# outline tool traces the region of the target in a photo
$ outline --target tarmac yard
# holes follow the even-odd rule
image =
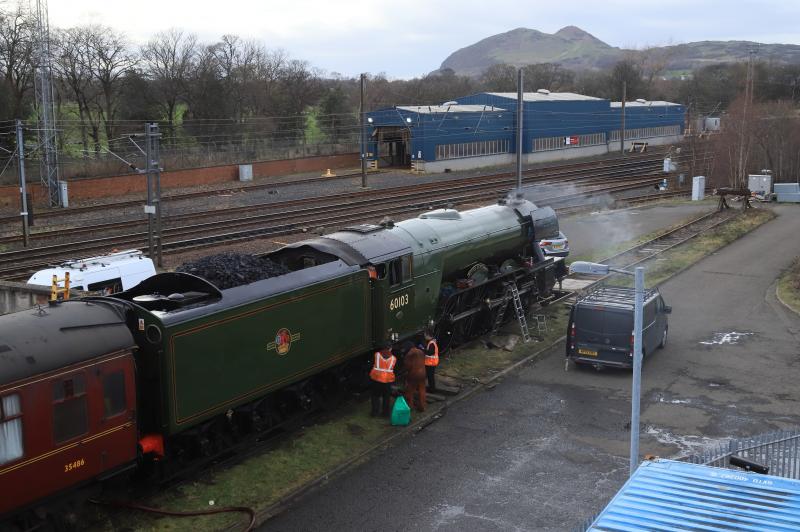
[[[572,530],[602,508],[627,477],[630,404],[630,371],[572,368],[565,373],[563,346],[559,345],[490,389],[450,406],[441,419],[297,501],[291,509],[267,522],[261,530]],[[642,392],[641,453],[670,457],[686,455],[712,442],[800,425],[797,382],[800,371],[800,318],[775,300],[775,280],[800,252],[796,231],[800,228],[800,208],[779,205],[776,218],[667,281],[660,289],[672,309],[668,345],[644,362]],[[576,244],[586,237],[564,223],[561,228],[569,235],[574,254],[582,253]],[[650,220],[664,211],[652,208],[642,217]],[[662,221],[661,227],[680,221]]]

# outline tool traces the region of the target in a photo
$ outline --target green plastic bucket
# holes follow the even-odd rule
[[[411,419],[411,410],[404,398],[401,396],[396,399],[391,414],[391,425],[398,426],[405,426],[409,424]]]

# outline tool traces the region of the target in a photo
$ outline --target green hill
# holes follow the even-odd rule
[[[480,76],[491,64],[504,63],[518,66],[537,63],[558,63],[565,68],[576,70],[607,68],[631,51],[611,46],[576,26],[568,26],[553,34],[544,33],[533,29],[519,28],[487,38],[453,53],[442,62],[440,69],[451,69],[461,75]],[[664,47],[655,50],[669,61],[667,70],[687,70],[708,64],[746,60],[751,50],[755,49],[759,59],[781,63],[800,63],[800,46],[783,44],[762,44],[745,41],[703,41]]]

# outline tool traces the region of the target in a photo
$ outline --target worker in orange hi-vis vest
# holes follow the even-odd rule
[[[439,363],[439,349],[438,344],[433,336],[430,332],[424,332],[424,343],[423,348],[425,352],[425,365],[428,387],[429,391],[436,391],[435,374],[435,370]]]
[[[395,375],[394,370],[397,358],[393,354],[390,344],[386,343],[381,346],[381,350],[374,353],[372,368],[370,372],[371,384],[371,416],[377,416],[380,409],[380,414],[385,417],[390,416],[390,399],[391,385],[395,380]]]

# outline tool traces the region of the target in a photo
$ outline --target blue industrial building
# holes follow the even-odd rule
[[[400,106],[378,110],[367,114],[368,150],[375,165],[410,166],[419,171],[437,172],[513,163],[516,151],[516,120],[517,94],[485,92],[463,97],[441,105],[425,106]],[[523,125],[523,160],[527,163],[577,158],[603,154],[619,149],[622,114],[622,103],[571,93],[557,93],[541,90],[524,94]],[[636,142],[645,142],[651,145],[671,144],[680,141],[684,130],[685,110],[682,105],[668,102],[636,100],[625,105],[625,147],[630,148]]]

